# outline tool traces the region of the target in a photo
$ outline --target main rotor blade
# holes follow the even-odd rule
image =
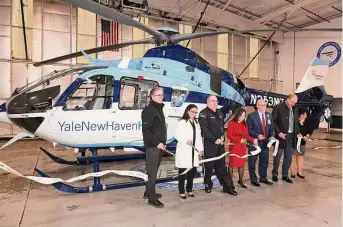
[[[90,54],[96,53],[109,50],[117,49],[132,45],[143,44],[150,44],[148,43],[154,44],[154,38],[150,38],[146,39],[140,40],[135,41],[125,42],[118,44],[111,45],[99,47],[94,48],[85,50],[83,52]],[[61,56],[43,61],[33,64],[33,65],[37,67],[42,65],[49,64],[77,57],[82,56],[83,56],[83,54],[80,50],[79,52],[77,52]]]
[[[342,32],[342,28],[310,28],[306,29],[298,28],[291,28],[287,29],[255,29],[247,30],[227,31],[221,31],[215,32],[217,31],[209,32],[194,33],[186,34],[176,34],[171,36],[169,41],[173,44],[175,44],[181,41],[194,39],[223,34],[241,34],[245,33],[262,32],[279,32],[277,31],[284,32],[295,32],[316,31],[323,31],[328,32],[326,31],[337,32]]]
[[[143,24],[115,10],[94,1],[90,0],[59,0],[61,1],[72,5],[89,11],[104,17],[120,23],[135,27],[148,33],[155,37],[159,40],[163,37],[164,37],[164,34],[154,30]]]
[[[215,31],[217,32],[202,32],[198,33],[182,34],[176,34],[171,36],[170,38],[170,42],[173,44],[175,44],[181,41],[193,39],[200,38],[204,37],[217,35],[230,33],[231,32],[223,31],[219,31],[221,32]]]

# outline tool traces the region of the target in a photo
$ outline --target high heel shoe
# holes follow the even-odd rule
[[[297,172],[297,176],[303,179],[306,177],[302,175],[301,175],[298,173]]]
[[[185,199],[186,199],[186,195],[184,194],[180,194],[180,198]]]
[[[291,178],[296,178],[294,177],[296,176],[291,174]]]
[[[238,181],[239,185],[243,188],[247,188],[247,186],[243,184],[243,182],[242,181]]]

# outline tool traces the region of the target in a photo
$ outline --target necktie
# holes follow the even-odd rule
[[[263,128],[264,137],[266,137],[266,124],[265,120],[264,113],[262,113],[262,130]]]
[[[290,108],[289,117],[289,133],[292,133],[293,131],[294,118],[292,108]]]

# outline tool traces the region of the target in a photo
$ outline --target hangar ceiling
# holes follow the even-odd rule
[[[210,4],[217,8],[227,11],[254,21],[259,24],[264,24],[271,27],[275,27],[280,25],[286,14],[287,18],[282,27],[286,28],[290,28],[294,27],[299,28],[307,27],[318,23],[325,22],[330,23],[330,20],[342,16],[342,0],[259,0],[255,1],[247,0],[211,0]],[[207,0],[201,0],[204,2]]]
[[[283,29],[306,28],[310,26],[325,22],[327,27],[331,29],[330,20],[340,17],[342,17],[342,0],[241,0],[92,0],[117,9],[126,14],[133,16],[146,16],[159,18],[189,24],[196,24],[202,13],[206,7],[206,9],[200,24],[203,28],[212,29],[218,29],[222,28],[229,29],[237,29],[241,30],[252,29],[280,28]],[[257,33],[267,38],[272,33]],[[146,11],[142,9],[141,5],[147,3],[148,7]]]

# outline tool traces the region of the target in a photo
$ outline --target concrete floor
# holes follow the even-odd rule
[[[249,189],[245,189],[235,186],[239,194],[236,198],[222,193],[220,188],[215,188],[211,194],[207,194],[203,191],[196,191],[196,197],[180,201],[177,191],[167,189],[158,189],[163,195],[162,201],[166,204],[164,209],[157,209],[147,205],[142,196],[144,188],[140,187],[85,194],[69,194],[58,191],[51,186],[44,185],[0,171],[0,227],[27,226],[83,226],[113,226],[117,227],[124,226],[156,227],[161,226],[237,226],[264,226],[301,226],[305,223],[309,226],[342,226],[342,149],[313,149],[314,147],[341,146],[341,142],[315,141],[309,144],[305,158],[305,170],[306,180],[296,178],[293,184],[284,183],[280,181],[272,186],[263,185],[259,188],[254,188],[249,183],[248,171],[245,172],[245,181]],[[43,141],[31,140],[16,142],[0,152],[0,160],[24,175],[32,175],[35,166],[54,177],[59,177],[66,179],[83,174],[91,170],[91,166],[85,167],[72,167],[60,165],[52,162],[46,155],[39,151],[40,146],[50,150],[54,154],[61,156],[69,160],[75,159],[75,153],[71,150],[53,148],[51,144]],[[136,160],[123,163],[119,167],[109,163],[101,167],[102,170],[109,169],[125,169],[144,160]],[[331,138],[341,140],[341,134],[335,135],[317,132],[315,136],[326,134]],[[112,175],[104,178],[107,183],[119,178]],[[81,185],[92,181],[86,180],[72,185]],[[270,160],[268,172],[270,178],[272,162]]]

